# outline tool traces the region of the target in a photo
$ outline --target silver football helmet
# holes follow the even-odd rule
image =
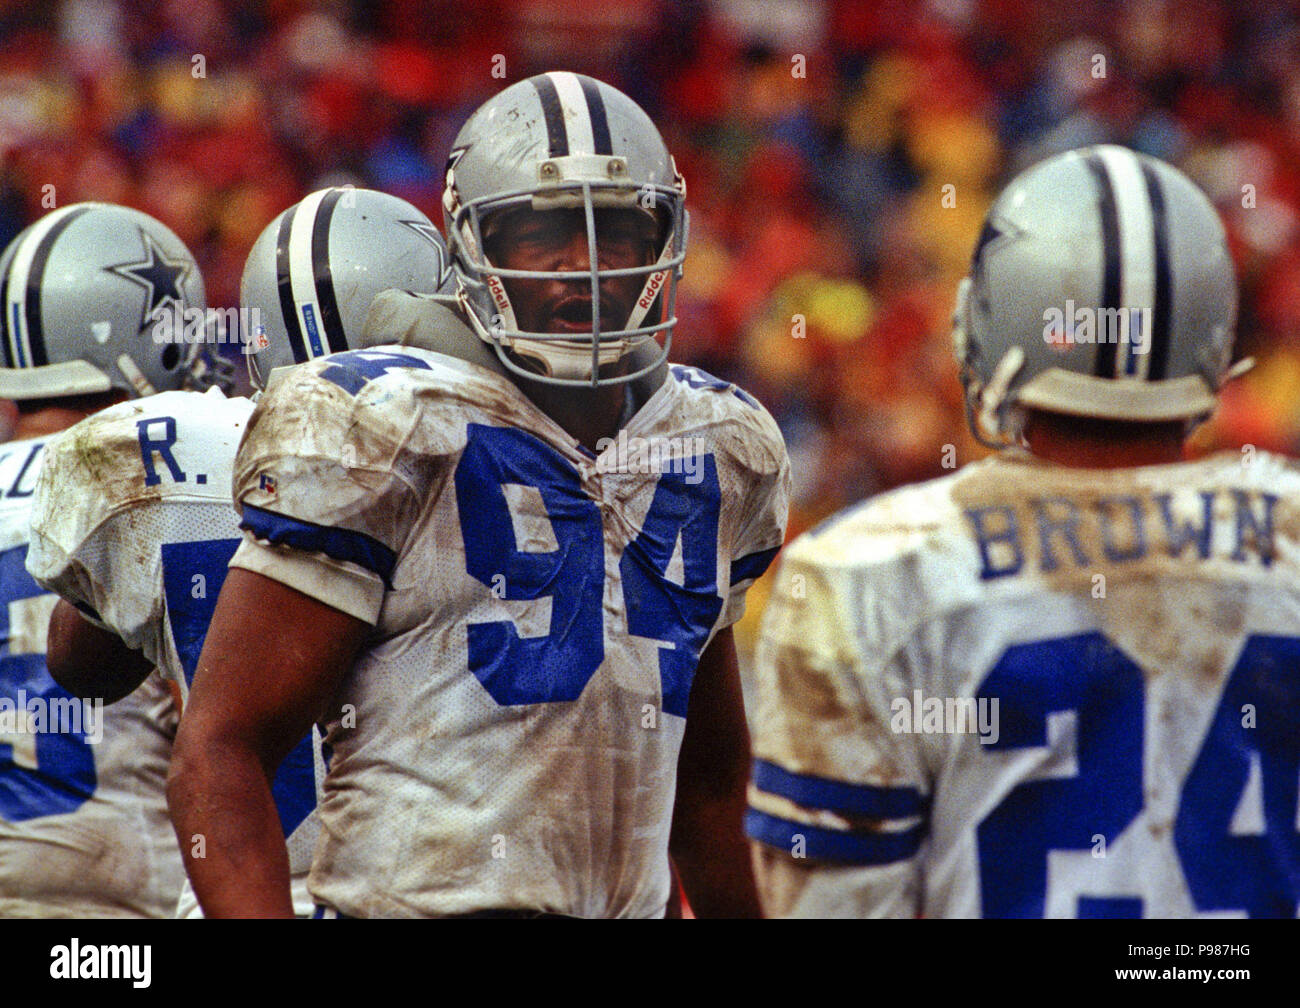
[[[0,398],[23,400],[70,396],[120,390],[133,397],[184,387],[208,331],[203,279],[192,255],[174,233],[152,217],[131,208],[103,203],[80,203],[54,210],[21,232],[0,255]]]
[[[312,193],[276,217],[261,233],[247,257],[241,281],[241,307],[251,329],[246,344],[251,381],[264,390],[272,369],[367,345],[361,338],[367,314],[378,292],[394,288],[422,294],[455,291],[446,246],[434,223],[408,202],[376,190],[335,187]]]
[[[443,203],[446,235],[467,313],[479,337],[491,344],[506,367],[520,376],[556,385],[591,387],[634,380],[659,366],[667,358],[687,237],[685,185],[654,123],[630,98],[603,82],[571,72],[548,72],[517,83],[485,102],[462,127],[449,154]],[[506,269],[490,261],[483,244],[495,221],[516,210],[581,210],[585,218],[588,260],[581,271]],[[503,279],[579,281],[590,289],[591,331],[563,333],[521,331]],[[648,264],[630,268],[601,268],[597,212],[609,208],[644,211],[656,221],[655,247]],[[600,308],[601,281],[620,277],[645,278],[626,318],[612,318]],[[600,371],[653,340],[663,332],[663,345],[650,365],[616,376],[601,376]]]
[[[983,442],[998,445],[1017,439],[1022,407],[1086,417],[1127,421],[1195,420],[1211,412],[1228,371],[1236,318],[1237,286],[1222,224],[1208,198],[1182,173],[1162,161],[1114,145],[1078,149],[1043,161],[1020,174],[1002,191],[987,215],[968,276],[960,285],[953,320],[954,351],[961,369],[971,430]]]

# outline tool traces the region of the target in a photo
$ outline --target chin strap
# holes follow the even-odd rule
[[[622,329],[634,329],[640,327],[649,311],[666,288],[669,280],[669,269],[662,267],[648,276],[639,295],[634,303],[630,315]],[[674,258],[674,231],[670,229],[662,251],[654,266],[663,267]],[[680,277],[681,269],[680,265],[677,269]]]
[[[586,381],[592,378],[592,354],[590,346],[580,346],[558,341],[536,341],[515,338],[509,347],[515,353],[540,363],[544,369],[543,374],[549,377],[574,381]],[[598,367],[603,367],[616,362],[624,356],[627,340],[600,346],[598,353]]]
[[[996,366],[988,383],[981,388],[971,385],[967,397],[967,412],[973,434],[985,447],[1002,448],[1011,442],[1005,429],[1006,400],[1011,384],[1024,364],[1025,354],[1019,346],[1011,346]],[[981,432],[991,432],[993,439],[986,439]],[[974,412],[978,400],[978,415]]]

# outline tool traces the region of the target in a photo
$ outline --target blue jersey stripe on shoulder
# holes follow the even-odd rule
[[[706,389],[722,392],[729,392],[749,407],[758,408],[759,404],[752,396],[732,383],[721,380],[698,368],[682,365],[671,365],[669,369],[674,379],[696,389]]]
[[[803,856],[812,859],[859,865],[883,865],[902,861],[916,854],[921,845],[922,831],[919,826],[900,832],[849,832],[823,828],[781,818],[750,808],[745,815],[745,831],[750,838],[788,853],[801,849]]]
[[[781,547],[777,546],[770,549],[755,552],[735,560],[731,563],[731,571],[730,584],[734,586],[743,581],[760,577],[767,569]]]
[[[322,552],[336,560],[355,563],[379,575],[387,587],[391,588],[391,577],[396,564],[396,554],[382,543],[363,533],[350,530],[322,526],[244,504],[240,527],[276,545],[283,545],[303,551]]]
[[[886,819],[910,817],[925,814],[927,803],[919,791],[912,787],[887,787],[847,783],[817,776],[793,773],[765,760],[755,759],[753,773],[755,788],[782,797],[808,808]]]

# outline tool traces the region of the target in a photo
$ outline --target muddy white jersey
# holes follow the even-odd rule
[[[1295,916],[1300,883],[1297,793],[1300,728],[1300,476],[1290,462],[1260,452],[1187,463],[1107,471],[1067,469],[1012,455],[973,464],[953,476],[890,493],[849,510],[789,545],[777,574],[756,653],[755,770],[746,825],[755,845],[765,906],[772,914],[985,917],[1100,917]]]
[[[187,696],[226,572],[241,536],[230,495],[234,454],[253,406],[248,398],[227,398],[215,389],[205,393],[173,391],[123,403],[81,421],[48,444],[44,469],[34,496],[29,570],[35,578],[142,653]],[[289,849],[296,910],[305,915],[312,908],[304,886],[317,834],[313,812],[323,768],[319,748],[309,736],[293,749],[274,779],[273,790]]]
[[[661,916],[669,894],[668,841],[678,755],[697,658],[715,633],[741,616],[745,591],[783,542],[789,478],[785,447],[769,414],[745,392],[693,369],[676,366],[598,458],[578,445],[504,377],[431,350],[394,347],[344,353],[291,371],[259,404],[238,455],[235,483],[247,537],[232,562],[272,577],[373,625],[373,634],[339,690],[326,740],[333,752],[322,808],[323,835],[310,886],[322,905],[356,916],[445,915],[502,909],[524,909],[580,916]]]
[[[176,726],[176,710],[166,685],[153,673],[131,697],[111,706],[76,700],[53,681],[45,662],[48,621],[57,599],[34,582],[24,567],[28,551],[29,511],[48,438],[0,444],[0,917],[170,917],[185,873],[166,810],[164,783]]]
[[[208,393],[168,392],[119,404],[85,419],[52,440],[34,499],[29,569],[36,579],[77,606],[87,617],[112,631],[168,675],[186,696],[228,560],[240,536],[230,493],[233,456],[253,404],[246,398],[227,398],[215,389]]]

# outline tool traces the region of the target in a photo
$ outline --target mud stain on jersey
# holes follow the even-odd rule
[[[139,441],[133,428],[128,433],[116,417],[99,424],[91,418],[70,429],[65,449],[62,441],[54,454],[55,474],[62,485],[74,486],[118,507],[130,503],[160,498],[162,494],[161,484],[150,486],[146,484]]]
[[[1095,614],[1097,626],[1151,677],[1167,673],[1191,676],[1199,689],[1218,690],[1240,649],[1252,582],[1268,576],[1283,549],[1290,551],[1300,528],[1294,503],[1229,470],[1189,472],[1183,480],[1158,481],[1158,470],[1065,470],[1025,463],[990,467],[954,489],[954,500],[963,508],[972,550],[979,554],[985,582],[1016,575],[1072,598]]]
[[[1106,570],[1120,575],[1126,568],[1148,573],[1153,567],[1173,573],[1194,574],[1204,561],[1226,561],[1244,567],[1270,567],[1277,557],[1279,540],[1296,541],[1293,512],[1284,531],[1281,522],[1284,498],[1234,471],[1153,467],[1147,469],[1079,470],[1009,464],[985,468],[954,485],[953,500],[960,508],[966,534],[980,557],[980,578],[985,581],[1022,574],[1039,576],[1049,584],[1073,585],[1077,579]]]
[[[889,734],[860,695],[862,684],[850,680],[855,673],[842,665],[810,669],[801,650],[775,644],[767,662],[775,681],[765,688],[755,714],[756,734],[765,738],[777,761],[800,772],[824,773],[824,768],[839,762],[830,755],[842,748],[845,740]],[[890,787],[902,774],[890,753],[875,746],[855,772],[881,786]]]
[[[849,718],[850,713],[841,702],[836,690],[830,683],[829,678],[833,672],[815,675],[808,674],[799,656],[787,653],[777,655],[772,665],[776,673],[776,686],[779,694],[790,708],[793,715],[806,719],[813,723],[840,722]]]
[[[70,435],[70,452],[77,464],[87,472],[93,481],[97,483],[107,474],[111,474],[116,468],[114,453],[104,446],[96,435],[94,425],[77,425]]]

